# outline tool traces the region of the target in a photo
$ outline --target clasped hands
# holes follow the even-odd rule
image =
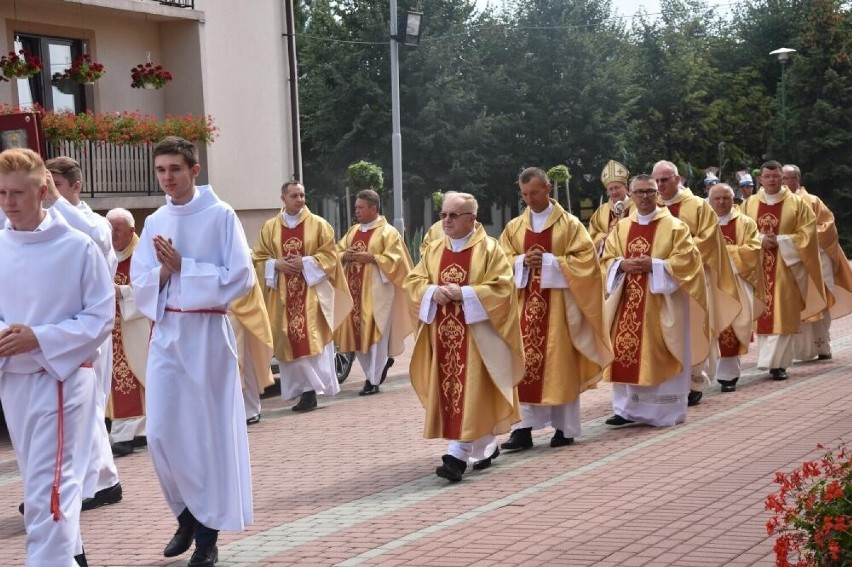
[[[303,256],[299,255],[292,255],[290,256],[280,258],[275,261],[275,270],[283,273],[289,276],[293,276],[301,273],[303,265]]]
[[[641,255],[636,257],[623,259],[620,263],[618,269],[624,273],[631,274],[650,273],[652,270],[652,260],[651,256]]]
[[[445,285],[437,286],[432,297],[434,301],[440,305],[446,305],[454,301],[462,301],[462,296],[461,287],[457,284],[447,284]]]
[[[766,234],[762,236],[761,247],[764,249],[770,250],[778,248],[777,236],[773,234]]]
[[[37,349],[39,346],[38,340],[31,328],[25,325],[17,324],[12,324],[7,328],[0,332],[0,357],[8,357],[28,352]]]
[[[533,269],[540,269],[542,265],[544,251],[540,248],[536,248],[525,253],[524,259],[524,263],[528,268]]]
[[[182,260],[180,255],[173,245],[171,238],[166,238],[161,235],[156,235],[153,239],[154,246],[157,259],[166,273],[171,274],[181,272],[181,264]]]
[[[342,259],[346,262],[354,262],[364,264],[375,263],[375,259],[372,253],[364,251],[358,251],[352,248],[348,248],[343,254]]]

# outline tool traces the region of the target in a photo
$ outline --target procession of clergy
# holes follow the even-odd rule
[[[592,216],[588,229],[553,198],[543,169],[526,168],[517,180],[525,210],[492,239],[477,220],[478,203],[471,194],[446,192],[439,217],[422,242],[420,262],[414,267],[400,233],[380,214],[380,196],[370,189],[357,193],[354,212],[358,222],[338,241],[330,224],[306,207],[304,185],[292,180],[281,187],[282,211],[263,225],[257,245],[251,250],[235,213],[207,186],[194,186],[201,167],[193,144],[169,137],[154,148],[155,169],[167,203],[147,219],[140,237],[131,212],[116,208],[101,218],[79,199],[83,176],[77,163],[66,157],[47,161],[27,149],[0,152],[0,204],[6,217],[0,236],[0,395],[25,487],[23,512],[27,531],[28,567],[87,565],[79,525],[79,512],[122,500],[115,460],[146,443],[167,503],[176,517],[177,530],[163,551],[166,558],[182,554],[195,542],[190,567],[210,567],[218,561],[217,531],[242,529],[253,520],[247,426],[261,421],[260,395],[274,380],[269,366],[273,354],[279,363],[282,398],[298,400],[292,411],[316,409],[318,396],[338,393],[334,351],[354,352],[367,378],[359,395],[376,395],[406,337],[416,332],[409,378],[425,410],[424,436],[450,442],[435,474],[456,483],[468,469],[486,470],[500,453],[533,447],[532,430],[554,427],[550,447],[570,446],[581,433],[580,394],[602,380],[612,382],[613,412],[607,425],[678,425],[715,378],[723,392],[735,392],[742,356],[756,336],[759,364],[775,380],[785,380],[793,360],[830,359],[830,320],[852,312],[852,273],[839,245],[832,212],[801,185],[798,168],[771,161],[762,165],[757,193],[748,174],[738,181],[744,201],[737,206],[734,188],[713,178],[705,200],[683,186],[675,164],[663,160],[630,180],[626,166],[610,160],[600,176],[608,199]],[[63,266],[62,294],[50,293],[55,266]],[[496,435],[512,433],[499,447]]]

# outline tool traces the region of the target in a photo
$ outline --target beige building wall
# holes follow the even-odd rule
[[[203,171],[198,183],[211,183],[218,195],[236,209],[245,226],[249,242],[254,242],[262,222],[278,211],[281,184],[293,175],[287,58],[285,48],[283,3],[279,0],[196,0],[194,10],[164,6],[152,0],[0,0],[0,51],[11,51],[15,32],[88,40],[93,57],[106,66],[106,74],[89,91],[96,112],[136,111],[161,117],[184,114],[213,115],[220,134],[214,143],[201,151]],[[161,90],[131,89],[130,68],[145,61],[163,64],[175,78]],[[164,203],[161,196],[132,196],[88,199],[92,207],[101,210],[121,206],[132,209],[153,209]],[[0,103],[18,104],[14,83],[0,83]]]

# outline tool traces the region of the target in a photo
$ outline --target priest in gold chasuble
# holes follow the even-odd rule
[[[708,201],[719,218],[719,224],[737,279],[742,308],[736,319],[717,337],[720,355],[716,364],[716,380],[720,383],[722,392],[732,392],[736,390],[736,385],[741,372],[740,357],[748,352],[752,334],[753,321],[763,310],[763,296],[762,273],[758,268],[760,256],[760,242],[756,222],[733,207],[735,192],[730,185],[721,183],[710,187]]]
[[[691,367],[703,362],[709,354],[710,340],[704,272],[700,253],[693,243],[686,224],[672,216],[668,209],[656,206],[657,185],[650,175],[635,176],[631,184],[631,196],[636,207],[627,218],[620,221],[607,239],[602,260],[606,274],[606,290],[609,294],[606,304],[607,327],[611,332],[614,360],[604,372],[604,379],[613,383],[613,416],[606,421],[607,425],[620,426],[639,421],[654,426],[669,426],[685,421],[690,381]]]
[[[274,347],[270,322],[261,286],[258,278],[249,293],[233,302],[229,307],[228,316],[234,331],[245,411],[248,425],[259,423],[261,416],[261,395],[266,388],[275,383],[271,369],[271,362]]]
[[[794,359],[807,360],[814,359],[827,360],[832,358],[830,342],[830,321],[845,316],[852,312],[852,271],[844,252],[839,243],[839,237],[833,213],[817,195],[808,192],[804,186],[800,184],[801,172],[797,166],[790,164],[782,167],[782,183],[810,206],[816,216],[816,227],[822,273],[826,288],[827,299],[830,308],[802,323],[801,333],[794,338]]]
[[[374,190],[363,190],[356,195],[355,214],[358,221],[337,244],[337,252],[344,264],[344,269],[353,304],[351,313],[335,333],[335,343],[340,351],[354,352],[366,376],[366,381],[359,395],[371,395],[379,392],[379,388],[394,360],[404,349],[404,339],[413,332],[413,324],[402,284],[412,265],[407,249],[398,231],[379,214],[380,198]]]
[[[112,239],[118,262],[114,280],[116,295],[116,310],[112,338],[113,353],[110,392],[106,408],[106,417],[112,421],[109,436],[113,455],[117,457],[126,456],[134,451],[134,439],[145,437],[145,379],[148,356],[148,346],[151,330],[151,322],[136,308],[135,295],[129,276],[131,258],[139,240],[135,232],[135,219],[127,209],[112,209],[105,215],[112,228]]]
[[[532,430],[552,426],[557,430],[549,443],[553,448],[568,445],[581,434],[580,394],[600,379],[602,370],[613,359],[609,334],[603,322],[603,279],[595,248],[583,225],[550,197],[551,188],[546,173],[538,168],[527,168],[519,175],[520,194],[527,206],[526,210],[507,224],[499,241],[513,267],[515,285],[519,300],[519,316],[525,356],[525,375],[518,387],[521,421],[513,426],[511,438],[501,445],[501,449],[520,450],[533,447]]]
[[[424,437],[451,440],[436,474],[453,482],[461,480],[469,463],[475,463],[473,468],[486,468],[496,454],[496,435],[508,432],[511,424],[520,420],[515,385],[524,377],[523,352],[511,266],[498,242],[486,234],[484,228],[476,222],[477,202],[472,195],[457,193],[445,197],[441,211],[446,237],[431,243],[418,264],[405,279],[404,287],[409,296],[412,313],[420,322],[410,367],[412,385],[426,411]]]
[[[633,205],[628,195],[628,184],[629,172],[625,166],[611,159],[604,168],[601,174],[601,181],[606,191],[607,201],[596,210],[589,220],[588,232],[592,239],[598,255],[602,254],[605,239],[613,228],[616,222],[628,214]]]
[[[717,225],[718,217],[706,201],[694,195],[689,189],[682,186],[676,165],[668,161],[659,161],[654,165],[652,174],[658,185],[659,196],[658,205],[667,207],[672,215],[688,225],[694,245],[698,248],[704,267],[708,309],[711,333],[714,339],[733,322],[741,310],[739,294],[736,280],[722,235]],[[718,354],[715,339],[711,345],[710,355],[705,363],[692,369],[689,405],[695,405],[699,403],[714,374]]]
[[[761,262],[766,298],[766,308],[755,324],[758,337],[758,368],[769,368],[771,378],[784,381],[787,377],[786,369],[792,363],[794,335],[800,332],[801,322],[822,312],[828,306],[821,269],[814,212],[805,201],[782,185],[781,164],[776,161],[767,161],[761,168],[761,189],[744,203],[740,210],[756,221],[761,241]]]
[[[300,398],[293,411],[307,411],[317,407],[316,394],[334,395],[339,392],[334,363],[333,331],[345,320],[352,308],[352,301],[337,253],[333,229],[323,218],[310,212],[305,203],[305,187],[299,182],[287,182],[282,188],[283,211],[263,224],[258,242],[252,253],[259,279],[266,281],[266,304],[271,324],[275,355],[280,364],[281,394],[284,399]]]

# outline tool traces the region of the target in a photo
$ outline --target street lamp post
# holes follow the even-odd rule
[[[786,131],[787,125],[786,102],[786,69],[791,54],[796,52],[796,49],[784,48],[783,47],[770,52],[770,55],[775,55],[782,67],[781,84],[781,107],[782,129],[782,146],[786,149],[787,140]]]
[[[401,139],[399,89],[399,43],[418,46],[420,38],[420,26],[422,18],[422,13],[407,11],[403,22],[403,33],[398,32],[397,0],[390,0],[390,45],[392,116],[392,165],[394,216],[394,226],[404,238],[405,230],[403,211],[402,178]]]

